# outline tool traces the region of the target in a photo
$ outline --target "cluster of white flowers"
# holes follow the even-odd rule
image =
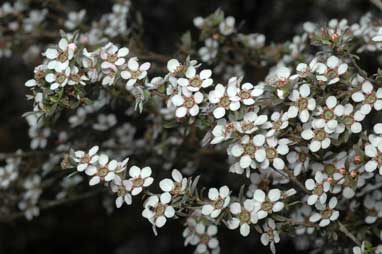
[[[19,166],[21,162],[21,158],[9,158],[5,160],[6,164],[5,165],[0,167],[0,189],[6,189],[18,178],[19,172]],[[21,151],[17,152],[20,153]]]
[[[42,193],[41,182],[41,178],[37,175],[33,175],[35,176],[25,179],[25,180],[23,184],[24,192],[23,192],[21,200],[18,202],[18,206],[20,210],[24,212],[25,217],[29,220],[39,215],[40,211],[38,206],[37,204]]]
[[[26,117],[30,126],[31,149],[56,148],[40,166],[45,175],[51,174],[61,159],[64,169],[73,168],[87,175],[89,185],[105,186],[114,196],[116,208],[132,204],[134,195],[144,194],[142,216],[152,224],[154,231],[165,226],[169,219],[185,218],[184,242],[196,247],[195,253],[219,253],[218,227],[222,224],[246,237],[255,229],[262,244],[269,247],[274,254],[285,225],[293,226],[297,235],[311,237],[313,232],[329,230],[325,237],[335,240],[350,235],[351,240],[363,237],[375,238],[372,232],[353,222],[360,219],[373,229],[379,227],[382,217],[382,125],[378,113],[382,108],[381,74],[369,75],[358,66],[349,46],[352,41],[359,40],[355,53],[380,50],[382,30],[368,14],[358,23],[351,25],[345,20],[331,20],[324,28],[312,23],[305,23],[303,32],[284,44],[267,46],[263,34],[240,34],[233,17],[226,17],[220,10],[205,18],[198,17],[193,20],[200,33],[199,40],[203,45],[195,50],[199,56],[197,60],[180,54],[178,58],[160,57],[152,64],[133,46],[126,47],[110,42],[128,34],[126,21],[130,3],[126,2],[113,5],[112,13],[104,15],[99,22],[94,22],[87,33],[62,34],[58,43],[43,52],[44,62],[34,69],[34,77],[24,84],[32,91],[33,110]],[[204,191],[197,188],[198,178],[184,177],[197,171],[204,149],[218,153],[223,152],[227,159],[211,161],[211,167],[222,162],[229,172],[246,175],[251,182],[236,195],[236,189],[226,185]],[[21,182],[23,193],[18,206],[30,220],[39,214],[38,202],[42,191],[41,184],[45,179],[36,174]],[[8,160],[0,169],[0,189],[5,190],[20,178],[20,160]],[[253,63],[269,68],[265,80],[246,81],[246,64]],[[24,24],[24,31],[36,29],[48,14],[39,11],[30,13]],[[69,13],[65,26],[70,30],[80,29],[86,13],[82,11]],[[161,165],[163,170],[152,171],[150,167],[127,166],[130,158],[121,159],[134,154],[146,159],[148,165]],[[183,163],[185,167],[171,170],[171,177],[158,181],[160,193],[152,193],[146,189],[154,183],[154,177]],[[81,183],[83,178],[69,178],[61,183],[62,190],[56,198],[65,198],[68,194],[66,190]],[[25,10],[20,6],[5,4],[0,8],[0,17]],[[86,151],[79,150],[68,153],[71,147],[83,147],[90,142],[98,142],[103,152],[96,145]],[[364,245],[349,249],[350,245],[338,250],[344,253],[364,253]],[[242,46],[233,59],[227,53],[236,45]],[[142,113],[140,125],[135,126],[137,108]],[[54,125],[66,116],[64,127],[56,129]],[[190,144],[198,147],[191,152],[184,148]],[[351,235],[358,227],[362,229],[361,234]],[[240,60],[238,63],[226,64],[225,60]],[[345,236],[339,236],[335,230],[346,231]],[[314,53],[311,44],[316,45],[319,51]],[[90,134],[81,136],[84,130]],[[307,243],[317,247],[319,243]]]

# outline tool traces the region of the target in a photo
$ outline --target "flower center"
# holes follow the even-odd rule
[[[262,204],[262,210],[266,211],[268,213],[272,213],[272,210],[273,206],[272,202],[268,201],[264,201]]]
[[[155,209],[155,214],[158,216],[160,216],[164,214],[166,206],[161,203],[158,203],[158,204]]]
[[[299,110],[303,110],[307,108],[308,104],[308,99],[306,98],[300,98],[297,103],[297,105],[299,109]]]
[[[68,59],[68,55],[66,51],[61,51],[58,56],[57,58],[60,62],[64,62]]]
[[[144,182],[144,180],[140,177],[133,179],[132,184],[133,182],[133,186],[138,187],[142,186]]]
[[[220,105],[225,108],[228,108],[230,104],[230,100],[228,96],[223,96],[220,100]]]
[[[256,151],[256,147],[255,146],[251,144],[248,144],[244,146],[244,152],[252,157],[254,157]]]
[[[244,90],[242,90],[241,92],[240,90],[239,97],[241,97],[243,99],[248,99],[252,96],[251,95],[248,91]]]
[[[273,125],[273,129],[278,130],[281,128],[282,124],[283,123],[279,120],[276,121],[275,121],[271,124]]]
[[[194,106],[194,101],[192,97],[184,97],[184,104],[186,108],[190,108]]]
[[[141,72],[137,70],[138,71],[130,71],[132,70],[129,71],[131,75],[132,80],[133,79],[138,79],[141,73]]]
[[[35,71],[34,77],[36,80],[40,80],[45,77],[45,72],[40,70],[39,69],[36,73]]]
[[[333,111],[329,109],[325,109],[322,115],[322,116],[326,121],[331,120],[335,117],[333,116],[335,116]]]
[[[324,130],[320,129],[319,130],[315,130],[315,139],[319,141],[321,141],[325,140],[325,139],[327,136],[326,132]]]
[[[241,222],[242,223],[248,223],[250,220],[250,216],[251,218],[250,214],[247,210],[243,209],[239,215],[239,219]]]
[[[174,75],[176,75],[184,71],[184,66],[182,65],[178,65],[180,66],[177,66],[173,72]]]
[[[251,122],[243,121],[242,123],[241,121],[241,125],[240,123],[242,129],[245,131],[248,131],[254,128],[256,126]]]
[[[275,158],[276,158],[277,154],[277,153],[276,149],[272,148],[266,148],[266,155],[267,159],[271,160]]]
[[[118,186],[118,188],[117,195],[120,196],[124,196],[126,193],[126,189],[122,186]]]
[[[172,189],[171,194],[176,195],[180,194],[182,190],[182,186],[181,183],[175,182],[175,184],[173,190]]]
[[[206,245],[208,245],[209,239],[209,238],[208,234],[204,234],[200,236],[200,242]]]
[[[81,77],[79,74],[72,74],[71,76],[71,80],[75,81],[77,83],[80,81]]]
[[[118,59],[118,58],[117,54],[112,54],[107,56],[107,61],[113,63]]]
[[[329,164],[324,166],[324,171],[329,175],[331,175],[335,173],[336,169],[336,168],[333,164]]]
[[[327,208],[321,212],[321,215],[322,219],[328,219],[330,218],[332,214],[332,210],[328,208]]]
[[[64,82],[66,79],[66,77],[64,73],[58,73],[57,76],[56,81],[60,84],[64,83]]]
[[[348,115],[343,118],[343,122],[346,126],[350,126],[355,122],[354,119],[351,115]]]
[[[80,162],[83,163],[89,163],[91,159],[91,157],[87,154],[85,154],[84,157],[81,158]]]
[[[321,196],[323,193],[324,192],[322,184],[317,185],[315,188],[314,187],[313,194],[314,194],[318,196]]]
[[[98,169],[98,176],[103,177],[105,177],[108,173],[109,171],[107,167],[102,167]]]
[[[193,87],[200,87],[202,84],[202,80],[198,77],[200,76],[196,76],[190,80],[190,85]]]
[[[220,198],[219,199],[215,201],[214,206],[216,209],[222,209],[224,205],[224,200]]]
[[[367,95],[365,101],[367,104],[373,104],[377,99],[374,93],[371,93]]]
[[[298,160],[301,162],[305,162],[305,161],[307,158],[307,154],[303,153],[298,153]]]

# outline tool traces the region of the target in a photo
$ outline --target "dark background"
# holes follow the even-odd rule
[[[182,227],[178,221],[170,221],[156,238],[153,234],[150,225],[140,214],[141,209],[139,205],[121,208],[109,216],[102,205],[102,196],[93,198],[43,211],[40,217],[29,223],[21,218],[9,224],[0,224],[0,254],[23,253],[56,254],[109,253],[193,253],[194,247],[183,248]],[[238,23],[243,22],[242,31],[264,33],[268,41],[283,41],[289,39],[301,29],[301,24],[305,21],[324,22],[331,18],[348,18],[350,22],[357,21],[360,16],[369,10],[378,11],[366,0],[261,0],[240,0],[232,1],[206,0],[200,1],[192,0],[132,0],[134,8],[141,11],[144,22],[144,36],[147,47],[152,51],[167,54],[171,54],[181,34],[192,27],[192,21],[195,16],[206,16],[219,7],[223,9],[227,15],[235,16]],[[20,147],[28,151],[29,143],[27,132],[27,126],[20,115],[30,108],[24,97],[26,91],[23,84],[32,75],[33,67],[25,64],[17,56],[10,59],[0,59],[0,152],[11,152]],[[258,235],[252,234],[245,239],[240,236],[238,230],[230,231],[221,226],[219,233],[222,253],[270,253],[268,249],[261,246]],[[89,16],[96,18],[111,9],[110,1],[80,0],[76,1],[61,1],[65,4],[69,3],[76,9],[86,8]],[[295,251],[291,239],[283,239],[278,246],[278,253],[307,253]]]

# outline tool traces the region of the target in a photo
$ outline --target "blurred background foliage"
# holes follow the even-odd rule
[[[0,253],[34,253],[45,254],[114,253],[118,254],[127,253],[192,253],[193,247],[183,248],[182,227],[178,222],[171,222],[155,237],[148,222],[140,216],[141,208],[138,201],[132,206],[122,208],[110,214],[104,209],[103,202],[112,202],[102,195],[94,198],[86,199],[71,203],[42,212],[40,217],[29,223],[22,218],[7,224],[0,224]],[[351,22],[358,20],[360,16],[369,11],[379,11],[371,3],[365,0],[206,0],[202,1],[188,0],[132,0],[135,13],[139,12],[143,21],[144,34],[143,39],[146,47],[152,51],[164,54],[171,54],[181,35],[187,30],[193,28],[192,21],[195,16],[207,16],[219,7],[228,15],[233,15],[241,26],[242,32],[254,32],[266,34],[267,44],[271,41],[280,42],[291,39],[296,32],[300,31],[303,22],[308,21],[323,23],[332,18],[347,18]],[[29,144],[27,131],[28,127],[21,115],[30,108],[25,96],[24,82],[31,76],[34,64],[26,64],[16,55],[10,59],[0,59],[0,152],[11,152],[19,148],[28,150]],[[222,253],[269,253],[268,249],[261,246],[255,233],[244,239],[236,232],[221,228],[219,235]],[[61,0],[63,4],[74,10],[86,9],[89,16],[95,19],[111,9],[111,2],[107,0]],[[292,239],[283,239],[278,246],[278,254],[299,253],[294,250]]]

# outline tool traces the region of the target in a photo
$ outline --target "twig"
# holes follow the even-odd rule
[[[98,189],[98,190],[85,193],[84,194],[69,198],[65,199],[59,200],[50,201],[40,205],[39,208],[41,210],[45,210],[56,207],[60,205],[62,205],[81,200],[94,196],[102,192],[102,189]],[[24,216],[24,212],[18,212],[12,214],[8,216],[1,217],[0,219],[0,223],[8,223],[14,220]]]
[[[8,158],[19,158],[28,157],[45,155],[57,153],[61,153],[62,152],[58,152],[43,150],[45,151],[27,151],[23,152],[5,153],[0,153],[0,160],[4,160]]]
[[[339,226],[339,230],[343,233],[350,239],[359,246],[361,246],[361,242],[344,226],[346,225],[343,225],[339,220],[337,223]]]
[[[300,181],[286,168],[282,171],[278,170],[275,171],[284,176],[286,176],[291,180],[302,190],[306,193],[310,193]],[[285,175],[284,173],[285,171]]]

